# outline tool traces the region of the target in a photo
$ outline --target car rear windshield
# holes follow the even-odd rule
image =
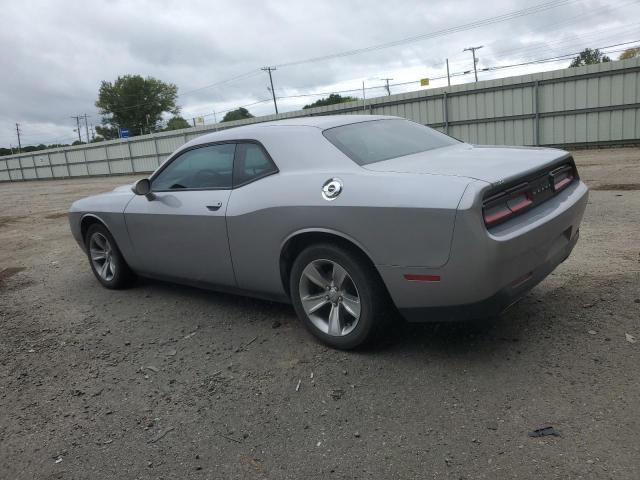
[[[458,141],[431,128],[412,122],[400,119],[391,119],[360,122],[332,128],[323,131],[324,136],[334,145],[355,162],[361,166],[393,158],[417,153],[458,143]]]

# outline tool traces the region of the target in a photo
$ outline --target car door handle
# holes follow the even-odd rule
[[[206,208],[211,211],[217,211],[221,208],[222,204],[223,203],[219,202],[213,205],[207,205]]]

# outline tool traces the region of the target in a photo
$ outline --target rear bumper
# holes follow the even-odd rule
[[[487,299],[473,303],[461,305],[449,306],[402,308],[398,309],[404,318],[411,322],[459,321],[486,318],[496,316],[503,312],[522,298],[534,287],[543,280],[561,263],[569,256],[579,237],[579,230],[565,247],[561,249],[551,258],[541,265],[521,282],[517,282],[502,289]]]
[[[481,214],[481,196],[476,188],[467,189],[457,212],[449,259],[445,265],[439,268],[391,266],[376,266],[396,306],[409,320],[422,321],[447,319],[451,320],[495,315],[516,301],[543,279],[570,254],[578,239],[578,230],[587,204],[588,189],[584,183],[578,181],[555,197],[527,212],[488,231]],[[406,279],[407,274],[427,276],[437,281],[411,281]]]

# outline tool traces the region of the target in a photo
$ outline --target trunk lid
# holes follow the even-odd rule
[[[552,165],[558,161],[569,156],[567,152],[551,148],[527,147],[478,146],[463,143],[369,164],[362,167],[372,171],[461,176],[488,182],[492,184],[505,183]]]

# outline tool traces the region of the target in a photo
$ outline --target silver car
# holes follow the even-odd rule
[[[138,275],[291,303],[306,327],[322,341],[336,348],[351,349],[374,337],[393,318],[394,306],[410,321],[449,320],[497,315],[520,298],[567,258],[576,243],[588,193],[570,154],[558,149],[478,146],[463,143],[425,126],[395,117],[358,115],[307,117],[255,124],[204,135],[180,147],[150,177],[107,193],[79,200],[70,207],[71,232],[85,253],[96,278],[107,288],[124,288]]]

